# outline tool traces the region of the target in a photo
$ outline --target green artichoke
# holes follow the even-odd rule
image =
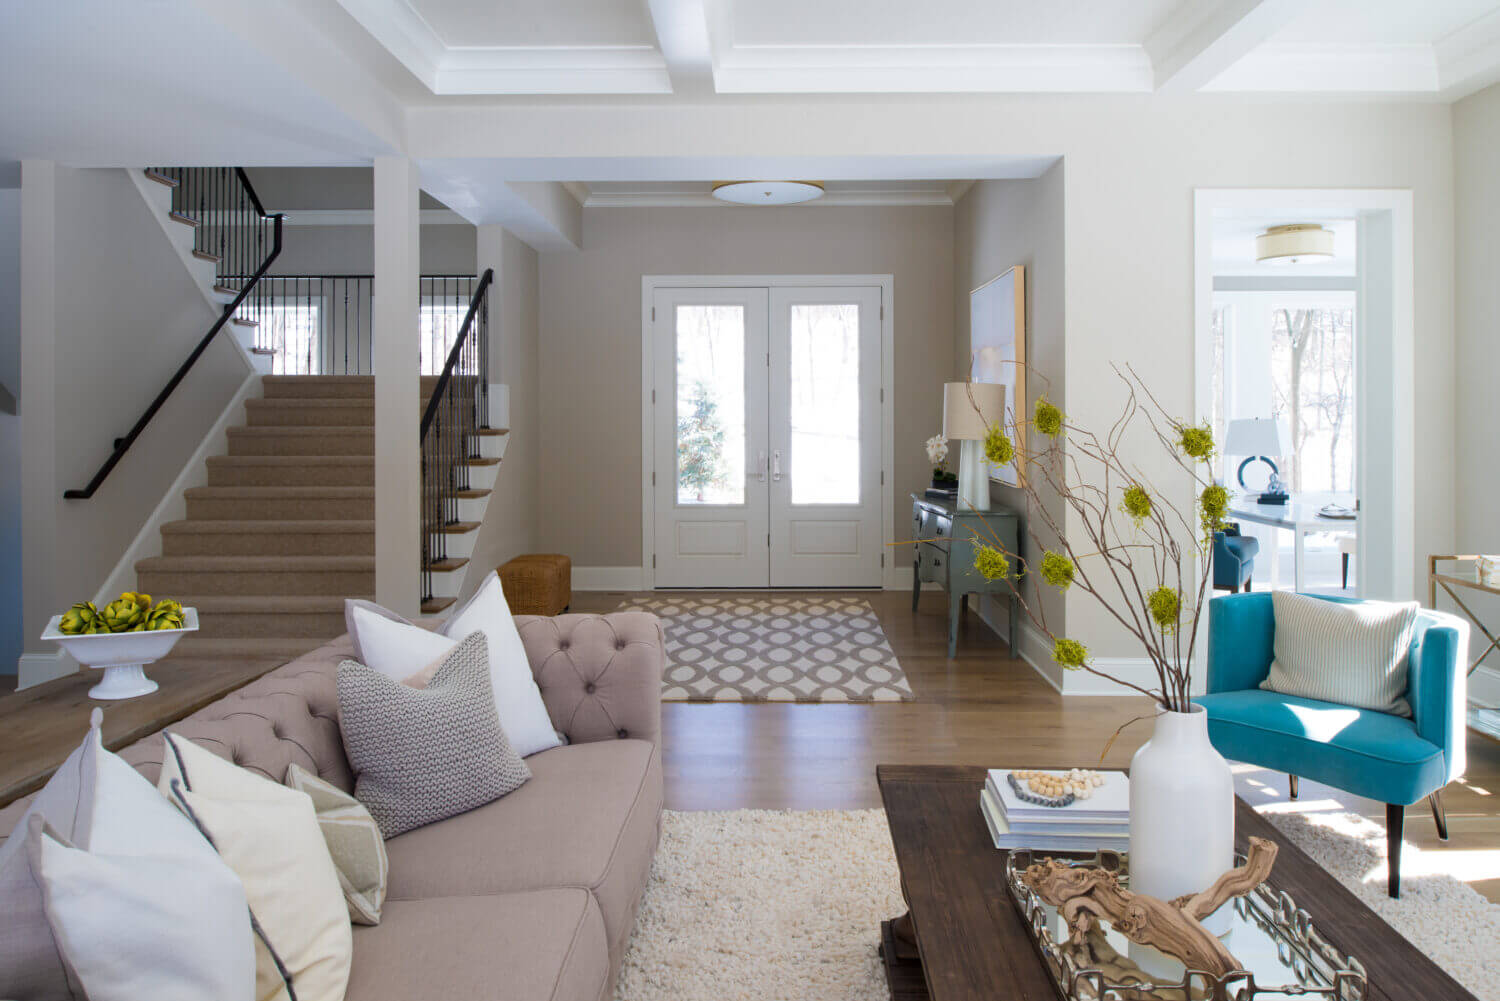
[[[113,633],[144,630],[151,604],[150,595],[126,591],[102,610],[101,616],[109,631]]]
[[[175,600],[163,599],[151,607],[146,620],[145,629],[151,631],[178,629],[183,628],[185,619],[181,604]]]
[[[92,602],[82,602],[72,605],[61,617],[58,627],[59,632],[70,635],[80,635],[107,630],[102,623],[98,609]]]

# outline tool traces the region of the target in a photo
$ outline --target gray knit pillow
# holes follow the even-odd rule
[[[500,724],[493,697],[488,664],[488,645],[484,633],[475,631],[449,652],[425,689],[411,688],[351,659],[341,662],[336,676],[341,728],[346,755],[356,776],[355,796],[369,809],[385,838],[474,809],[515,790],[532,776],[529,769],[511,745]]]

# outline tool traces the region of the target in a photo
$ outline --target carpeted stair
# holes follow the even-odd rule
[[[173,656],[289,659],[344,632],[343,600],[347,597],[373,598],[375,588],[374,381],[369,376],[264,376],[262,398],[246,400],[246,425],[228,430],[229,454],[207,460],[207,485],[185,491],[186,519],[162,526],[162,555],[137,562],[138,589],[160,597],[172,597],[199,609],[200,633],[181,640]],[[469,536],[468,552],[478,521],[452,527],[454,534]],[[461,574],[467,558],[446,560],[443,572]],[[441,611],[452,599],[437,598],[423,611]],[[423,406],[437,379],[422,378]],[[500,460],[475,456],[473,465],[489,467]],[[488,489],[466,491],[482,500]]]

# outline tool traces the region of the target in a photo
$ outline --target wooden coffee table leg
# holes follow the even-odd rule
[[[910,911],[898,917],[881,923],[881,943],[879,949],[893,1001],[929,1001],[930,997],[927,987],[914,927]]]

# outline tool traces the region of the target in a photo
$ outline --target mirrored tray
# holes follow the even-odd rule
[[[1246,969],[1220,977],[1201,971],[1189,971],[1177,961],[1149,948],[1133,944],[1104,921],[1079,945],[1071,944],[1067,928],[1055,908],[1045,903],[1021,881],[1027,866],[1050,857],[1074,866],[1100,867],[1118,874],[1122,885],[1128,888],[1128,856],[1107,850],[1090,857],[1017,849],[1009,853],[1005,877],[1012,899],[1031,931],[1031,937],[1061,997],[1067,1001],[1263,1001],[1288,998],[1363,1001],[1368,997],[1366,971],[1358,960],[1340,953],[1316,932],[1306,911],[1299,909],[1289,895],[1263,883],[1252,892],[1224,906],[1233,911],[1230,930],[1221,940]]]

